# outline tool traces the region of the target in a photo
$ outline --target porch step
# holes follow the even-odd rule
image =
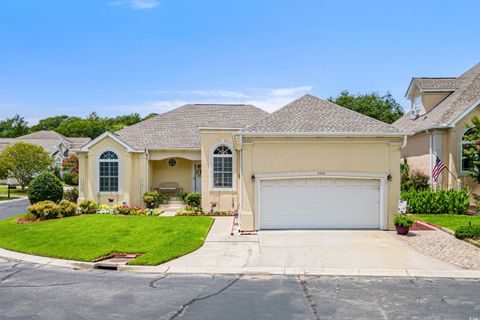
[[[181,205],[183,204],[181,200],[173,199],[171,199],[167,202],[167,206],[169,204],[177,204]]]

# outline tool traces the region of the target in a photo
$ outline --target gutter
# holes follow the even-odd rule
[[[279,137],[277,136],[286,137],[296,137],[300,136],[309,137],[404,137],[405,133],[400,132],[396,133],[388,132],[368,133],[350,132],[310,132],[306,133],[302,132],[241,132],[245,136],[266,136]],[[406,133],[409,135],[411,135],[410,133]]]

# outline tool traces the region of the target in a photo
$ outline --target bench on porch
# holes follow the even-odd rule
[[[160,184],[159,188],[155,188],[155,191],[157,191],[160,193],[175,195],[177,195],[181,192],[183,192],[183,188],[179,187],[178,183],[174,182],[164,182]]]

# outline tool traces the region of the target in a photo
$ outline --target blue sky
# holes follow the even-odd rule
[[[390,91],[403,106],[409,105],[403,96],[412,76],[457,76],[480,61],[480,1],[371,1],[189,0],[80,0],[76,1],[0,0],[0,119],[19,113],[33,123],[44,117],[61,114],[84,116],[93,111],[105,116],[137,112],[143,115],[153,112],[162,112],[185,103],[229,102],[251,103],[270,111],[307,92],[326,98],[346,89],[354,93]]]

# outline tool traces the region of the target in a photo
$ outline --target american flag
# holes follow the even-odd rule
[[[432,172],[432,177],[434,181],[438,181],[437,180],[440,174],[446,167],[446,165],[438,157],[437,155],[436,157],[436,162]]]

